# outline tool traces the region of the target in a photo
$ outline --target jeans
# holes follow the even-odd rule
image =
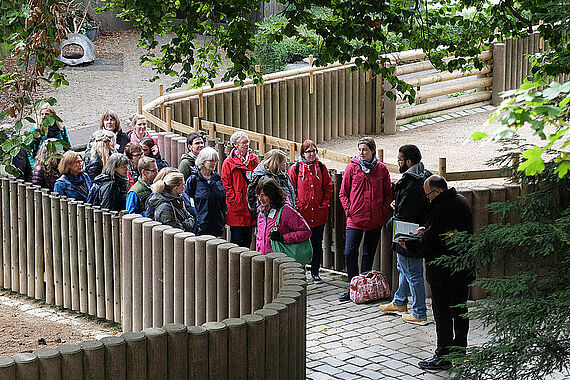
[[[427,311],[425,299],[425,285],[423,275],[423,258],[411,258],[397,253],[397,267],[399,274],[399,283],[398,288],[394,295],[393,304],[399,306],[406,305],[408,301],[408,297],[411,292],[412,298],[412,314],[417,318],[427,318]]]
[[[322,225],[311,228],[312,235],[310,239],[313,250],[313,256],[310,264],[311,266],[311,276],[317,276],[319,272],[323,251],[322,245],[323,239],[324,229],[325,225]]]
[[[252,239],[253,226],[246,227],[238,226],[230,226],[230,242],[236,244],[241,247],[244,247],[249,249],[251,245]]]
[[[369,271],[372,269],[374,258],[380,237],[381,226],[368,231],[365,231],[348,227],[346,229],[345,262],[349,282],[359,273],[358,266],[359,247],[364,235],[363,251],[361,265],[361,273]]]
[[[469,327],[469,320],[462,315],[467,312],[467,308],[463,308],[453,307],[456,305],[466,303],[468,296],[468,285],[451,283],[446,285],[440,284],[431,284],[432,296],[432,307],[436,324],[437,344],[436,355],[440,356],[445,355],[451,352],[451,347],[459,347],[463,348],[467,347],[467,339]]]

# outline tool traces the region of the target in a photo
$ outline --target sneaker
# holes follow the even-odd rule
[[[398,314],[407,313],[407,305],[396,305],[391,302],[390,303],[382,305],[379,306],[379,310],[384,313],[393,313]]]
[[[313,284],[314,283],[322,283],[323,281],[318,274],[316,275],[312,275]]]
[[[422,325],[426,325],[428,322],[427,323],[427,318],[416,318],[412,313],[402,314],[402,319],[406,322],[414,324]]]
[[[342,294],[338,295],[339,301],[345,302],[346,301],[350,301],[350,293],[348,292],[346,292]]]
[[[430,359],[424,361],[420,361],[418,364],[419,367],[425,370],[447,370],[451,368],[453,364],[449,361],[445,360],[436,355]]]

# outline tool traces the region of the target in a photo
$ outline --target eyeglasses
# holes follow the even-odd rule
[[[143,170],[151,172],[158,172],[158,169],[156,168],[154,169],[143,169]]]
[[[316,150],[307,150],[303,153],[308,154],[315,154],[316,152]]]
[[[142,156],[142,153],[134,153],[136,154],[132,154],[132,156],[133,158]]]
[[[428,196],[437,190],[437,188],[430,191],[431,192],[425,193],[426,198]]]

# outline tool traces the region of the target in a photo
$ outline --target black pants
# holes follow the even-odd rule
[[[469,327],[469,320],[461,315],[467,312],[467,308],[463,308],[453,307],[456,305],[466,303],[468,296],[468,286],[464,285],[452,283],[448,285],[442,284],[431,284],[432,300],[432,308],[436,325],[437,343],[436,355],[441,356],[449,353],[451,346],[467,347],[467,339]]]
[[[365,231],[347,227],[346,232],[345,257],[345,262],[349,283],[351,279],[359,274],[358,259],[360,245],[364,237],[363,249],[360,272],[363,273],[371,270],[373,264],[374,258],[380,238],[381,227],[377,227],[369,231]]]
[[[318,275],[320,267],[323,252],[323,248],[322,243],[323,243],[324,225],[319,225],[321,226],[316,226],[310,229],[312,233],[310,238],[313,251],[313,256],[310,264],[311,266],[311,274],[314,276]]]
[[[252,239],[253,226],[246,227],[236,226],[230,226],[230,242],[236,244],[241,247],[244,247],[249,249],[251,245]]]

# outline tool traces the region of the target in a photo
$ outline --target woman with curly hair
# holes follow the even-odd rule
[[[87,172],[91,180],[92,180],[102,172],[103,168],[106,164],[109,157],[115,150],[115,133],[105,130],[98,130],[93,135],[93,144],[90,151],[90,161],[86,165]]]

